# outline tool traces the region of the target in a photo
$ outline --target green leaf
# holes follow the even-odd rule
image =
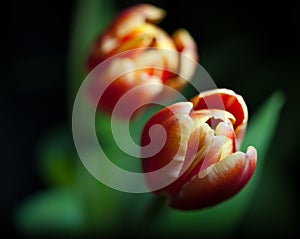
[[[71,134],[66,128],[61,127],[51,131],[44,136],[39,145],[37,150],[38,154],[38,166],[41,177],[45,182],[51,185],[55,185],[66,186],[74,185],[76,180],[76,159],[75,150]]]
[[[82,82],[88,73],[85,68],[86,59],[93,42],[99,34],[103,31],[110,21],[115,15],[116,11],[114,5],[114,1],[98,0],[78,0],[74,13],[70,39],[68,71],[69,84],[68,88],[69,92],[69,105],[72,107],[75,96]],[[124,201],[120,192],[109,188],[97,181],[93,178],[78,159],[76,170],[77,179],[76,188],[81,194],[87,206],[85,211],[88,216],[88,230],[98,233],[103,233],[113,229],[116,223],[120,210],[120,206]],[[104,143],[108,142],[109,143],[104,147],[110,149],[111,139],[106,138],[110,136],[110,132],[105,132]],[[96,127],[99,122],[105,126],[108,122],[107,119],[100,121],[96,119]],[[114,152],[112,149],[110,152]]]
[[[17,212],[15,219],[18,227],[24,232],[29,235],[53,235],[51,236],[60,235],[77,235],[83,231],[85,224],[85,218],[84,205],[79,194],[70,189],[62,188],[55,188],[36,194],[23,203]]]
[[[95,126],[99,142],[107,157],[115,164],[122,169],[134,172],[141,172],[141,163],[140,159],[129,155],[121,149],[119,147],[115,140],[111,127],[111,118],[105,113],[101,112],[97,112],[95,119]],[[153,114],[158,111],[161,107],[153,106],[146,109],[141,110],[138,115],[134,118],[135,119],[130,121],[129,125],[129,131],[130,135],[128,135],[134,143],[140,145],[140,139],[144,125]],[[120,140],[122,136],[123,141],[127,142],[128,139],[125,134],[121,133],[127,128],[123,120],[117,120],[117,118],[114,122],[114,132],[118,132],[117,138]],[[139,156],[139,151],[135,153]]]
[[[86,206],[85,211],[87,218],[87,231],[92,234],[103,235],[119,231],[123,224],[127,223],[123,221],[120,221],[124,208],[128,208],[128,203],[130,195],[116,190],[108,187],[98,181],[94,178],[80,162],[78,165],[78,182],[76,187],[79,193],[81,194]]]
[[[284,98],[282,94],[276,91],[261,107],[251,118],[246,136],[242,148],[244,152],[248,145],[252,145],[258,150],[258,161],[256,170],[254,176],[242,191],[232,198],[216,206],[209,208],[197,211],[184,212],[168,208],[164,220],[161,220],[161,226],[164,231],[173,232],[174,234],[179,233],[197,234],[199,236],[229,236],[239,224],[240,219],[244,216],[246,211],[251,205],[251,198],[259,181],[263,165],[268,158],[267,153],[273,137],[280,116],[280,112],[284,102]]]
[[[280,92],[275,92],[261,107],[250,119],[250,123],[242,146],[242,150],[245,151],[249,145],[253,145],[257,149],[258,153],[258,168],[260,169],[272,140],[275,131],[277,127],[277,125],[280,115],[281,110],[284,104],[284,95]]]

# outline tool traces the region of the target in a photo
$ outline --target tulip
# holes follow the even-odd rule
[[[246,184],[253,174],[256,166],[257,153],[255,148],[250,146],[245,153],[238,151],[242,141],[246,128],[248,116],[246,104],[241,96],[228,89],[218,89],[204,92],[194,97],[188,102],[184,102],[176,103],[163,109],[154,115],[146,124],[142,133],[141,146],[149,146],[155,137],[150,138],[149,131],[151,127],[158,124],[164,127],[166,134],[166,140],[164,145],[160,151],[151,156],[144,157],[145,153],[143,149],[141,154],[143,172],[148,173],[157,170],[167,165],[171,162],[173,166],[169,168],[165,174],[158,177],[154,177],[149,174],[145,174],[146,181],[150,188],[155,188],[160,182],[163,186],[163,180],[172,178],[171,183],[164,187],[154,191],[155,194],[167,196],[170,207],[182,210],[187,210],[198,209],[214,205],[227,199],[239,192]]]
[[[108,64],[105,71],[100,73],[98,79],[91,84],[90,89],[90,95],[93,101],[97,104],[99,109],[112,113],[116,104],[123,95],[135,87],[142,85],[149,85],[149,87],[136,91],[134,96],[128,98],[127,105],[135,105],[139,106],[163,93],[164,85],[172,87],[173,89],[180,90],[192,76],[195,70],[195,65],[189,64],[181,58],[186,57],[196,60],[198,59],[196,43],[188,32],[183,29],[179,29],[171,36],[154,24],[162,20],[165,14],[164,10],[148,4],[140,4],[124,10],[119,14],[116,17],[108,27],[96,40],[91,49],[87,59],[87,70],[91,71],[99,64],[112,57],[114,57]],[[96,93],[98,88],[107,88],[99,100]],[[116,79],[110,79],[119,74],[122,75]],[[146,66],[146,69],[134,70],[143,67]],[[178,75],[185,75],[185,80]]]

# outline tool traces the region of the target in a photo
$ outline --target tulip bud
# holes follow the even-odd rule
[[[196,43],[187,31],[183,29],[179,29],[171,36],[154,24],[163,19],[165,12],[161,9],[148,4],[140,4],[124,10],[115,18],[109,26],[96,40],[92,47],[87,60],[87,67],[88,71],[92,70],[100,63],[112,57],[115,57],[108,62],[105,71],[99,73],[98,79],[91,84],[89,93],[93,101],[97,104],[99,109],[112,113],[114,107],[120,98],[134,87],[147,84],[150,86],[142,89],[132,98],[128,97],[128,104],[140,106],[152,99],[156,97],[163,92],[163,86],[167,85],[179,91],[186,84],[189,79],[182,79],[179,75],[183,75],[187,78],[191,78],[195,70],[195,65],[189,64],[181,58],[186,57],[196,60],[198,59]],[[98,88],[107,88],[99,101],[96,93]],[[110,79],[119,74],[122,75],[115,79]]]
[[[151,127],[158,124],[164,127],[167,137],[166,141],[162,149],[157,153],[150,157],[143,157],[146,152],[141,152],[143,171],[146,173],[155,171],[167,165],[172,161],[174,166],[168,169],[167,173],[158,177],[152,177],[151,174],[146,174],[146,180],[150,188],[155,188],[161,181],[171,177],[173,178],[172,183],[165,187],[155,191],[154,193],[167,196],[171,207],[184,210],[198,209],[214,205],[234,195],[244,187],[251,177],[256,166],[257,153],[255,147],[249,146],[246,153],[244,153],[238,150],[243,138],[246,128],[248,118],[247,107],[242,97],[227,89],[219,89],[204,92],[194,97],[188,102],[177,103],[165,108],[154,115],[146,124],[143,131],[141,145],[144,146],[151,145],[150,138],[148,133]]]

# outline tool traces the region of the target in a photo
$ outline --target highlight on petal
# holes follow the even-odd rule
[[[143,131],[142,136],[141,146],[145,146],[151,143],[149,135],[150,128],[154,125],[158,124],[164,127],[166,131],[167,135],[167,140],[164,146],[161,151],[156,153],[153,157],[145,158],[142,156],[149,153],[141,151],[142,163],[144,172],[149,172],[157,170],[163,167],[168,164],[172,160],[177,161],[179,165],[168,173],[174,175],[177,177],[179,173],[184,161],[187,148],[187,142],[192,131],[194,127],[193,122],[189,114],[192,108],[192,104],[189,102],[181,102],[168,107],[160,111],[156,114],[149,120],[145,126]],[[152,181],[154,179],[148,178],[146,179]]]
[[[194,110],[209,109],[218,109],[226,111],[232,114],[237,121],[233,124],[235,131],[237,142],[237,148],[239,148],[241,144],[247,126],[248,116],[248,112],[246,104],[242,97],[231,90],[225,89],[217,89],[208,91],[201,93],[190,100],[194,106]]]
[[[182,88],[182,86],[186,84],[186,79],[191,79],[194,73],[197,66],[198,56],[197,51],[197,45],[196,43],[189,33],[184,29],[179,29],[173,33],[172,37],[174,41],[177,51],[181,53],[179,61],[179,65],[178,76],[169,79],[165,84],[173,88],[178,89]],[[194,64],[192,63],[194,62],[189,59],[195,60]]]
[[[241,190],[251,177],[254,171],[256,165],[257,155],[255,148],[249,147],[246,153],[237,152],[225,158],[221,161],[213,165],[205,170],[200,172],[184,185],[178,195],[170,199],[170,206],[182,210],[188,210],[206,207],[216,204],[227,199]]]

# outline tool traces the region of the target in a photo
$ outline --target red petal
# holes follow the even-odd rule
[[[170,206],[178,209],[185,210],[198,209],[216,204],[232,196],[242,189],[252,176],[256,165],[257,154],[255,148],[249,147],[246,154],[241,152],[237,152],[227,157],[194,177],[182,187],[182,189],[176,197],[170,199]]]
[[[149,158],[144,158],[144,155],[150,153],[144,151],[143,148],[141,152],[143,168],[145,172],[149,172],[157,170],[161,168],[173,160],[177,153],[181,150],[184,151],[179,154],[183,157],[181,160],[177,159],[182,165],[184,160],[189,134],[194,126],[193,127],[193,122],[189,115],[193,105],[189,102],[183,102],[174,104],[162,110],[157,113],[148,121],[143,130],[141,142],[141,146],[146,146],[152,144],[150,140],[156,141],[160,141],[161,134],[155,134],[153,139],[150,138],[149,134],[151,127],[157,124],[163,126],[167,134],[167,140],[164,145],[161,151]],[[184,137],[182,144],[180,146],[181,137]],[[151,146],[148,150],[152,151]],[[185,132],[181,132],[181,128]]]
[[[232,91],[227,89],[215,89],[217,90],[212,90],[201,93],[195,97],[190,100],[194,105],[194,110],[207,109],[218,109],[225,110],[231,113],[236,119],[235,128],[242,124],[247,122],[248,116],[247,107],[242,97],[236,94]]]

